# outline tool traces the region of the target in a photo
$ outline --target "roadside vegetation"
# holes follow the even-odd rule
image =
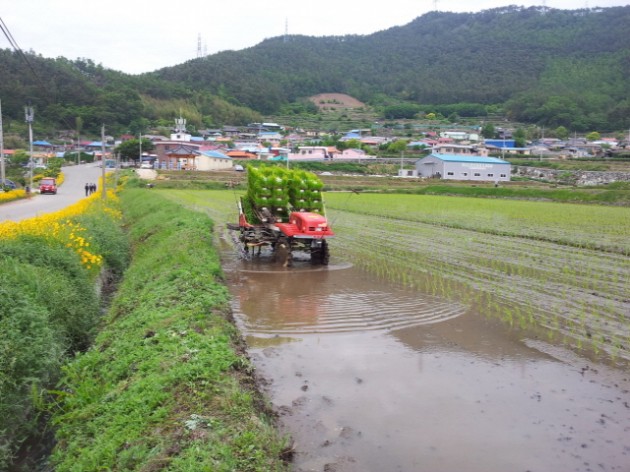
[[[7,221],[0,224],[0,358],[0,470],[34,470],[29,457],[44,453],[50,438],[50,430],[44,426],[47,415],[44,406],[48,398],[47,390],[54,388],[61,375],[64,363],[77,352],[87,349],[95,334],[99,320],[100,308],[97,289],[105,284],[110,276],[121,273],[126,264],[126,240],[117,222],[121,215],[115,197],[111,192],[106,205],[95,196],[87,198],[64,210],[19,222]]]
[[[273,416],[262,398],[241,338],[231,318],[228,292],[223,282],[219,259],[212,245],[212,223],[205,215],[185,210],[142,188],[122,192],[122,205],[111,190],[105,203],[95,194],[62,211],[19,222],[0,223],[0,368],[0,470],[24,471],[41,470],[72,471],[120,470],[235,471],[285,471],[290,454],[290,441],[277,433]],[[125,273],[115,296],[111,296],[112,285]],[[102,300],[110,300],[104,315]]]
[[[231,320],[228,291],[223,282],[219,258],[212,244],[212,223],[205,215],[183,209],[148,190],[130,189],[121,194],[133,254],[132,261],[119,287],[92,348],[80,354],[66,366],[56,396],[53,416],[58,442],[51,461],[57,471],[92,470],[262,471],[286,470],[283,455],[288,442],[277,435],[273,421],[257,389],[252,370],[237,329]]]

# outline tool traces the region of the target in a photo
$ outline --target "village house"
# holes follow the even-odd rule
[[[468,145],[460,144],[446,143],[444,144],[436,144],[433,148],[433,153],[440,154],[467,155],[484,156],[488,156],[488,150],[486,147],[479,145]]]
[[[215,146],[207,146],[203,140],[194,140],[190,134],[186,132],[186,119],[180,118],[176,120],[175,132],[171,134],[170,140],[161,140],[154,142],[156,159],[153,164],[155,168],[174,170],[215,170],[231,168],[233,165],[231,157],[218,151]]]

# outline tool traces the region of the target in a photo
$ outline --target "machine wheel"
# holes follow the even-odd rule
[[[285,237],[280,237],[274,245],[274,249],[275,261],[282,262],[284,267],[292,267],[292,249],[291,240]]]
[[[328,265],[329,261],[329,252],[327,242],[326,240],[323,240],[321,246],[316,248],[311,248],[311,263],[315,265]]]

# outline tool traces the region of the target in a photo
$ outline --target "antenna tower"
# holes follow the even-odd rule
[[[197,58],[199,58],[203,57],[202,54],[201,36],[199,32],[198,36],[197,45]]]
[[[285,43],[288,42],[288,18],[286,18],[285,21],[285,26],[284,39],[283,39]]]

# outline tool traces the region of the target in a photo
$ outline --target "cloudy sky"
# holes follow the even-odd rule
[[[227,50],[239,50],[254,46],[267,38],[282,36],[286,31],[291,35],[324,36],[353,34],[364,35],[406,24],[432,10],[459,12],[477,11],[513,4],[526,6],[539,5],[560,9],[575,9],[627,5],[629,0],[551,0],[527,2],[504,0],[479,0],[473,3],[453,0],[392,0],[372,2],[333,0],[304,1],[288,0],[255,1],[251,0],[217,1],[205,0],[170,1],[156,0],[112,0],[99,2],[80,0],[6,0],[0,8],[0,17],[16,43],[24,51],[32,51],[45,57],[87,58],[105,67],[133,74],[151,71],[168,66],[173,66],[197,57],[201,42],[201,54],[212,54]],[[4,34],[0,34],[0,49],[12,48]]]

